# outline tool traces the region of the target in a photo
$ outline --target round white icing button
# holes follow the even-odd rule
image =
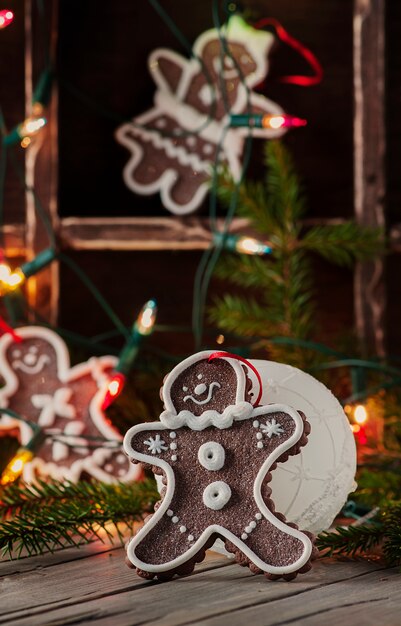
[[[228,484],[222,481],[217,481],[208,485],[205,489],[203,493],[203,502],[205,506],[213,510],[220,510],[227,504],[231,497],[231,490]]]
[[[225,460],[225,452],[223,446],[217,442],[209,441],[200,446],[198,453],[198,461],[204,468],[212,471],[216,471],[222,468],[224,464]]]

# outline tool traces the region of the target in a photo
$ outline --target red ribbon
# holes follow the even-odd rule
[[[259,385],[259,392],[256,400],[253,404],[253,406],[257,406],[261,398],[262,394],[262,382],[261,377],[258,371],[249,361],[242,357],[238,355],[231,353],[223,351],[216,351],[209,356],[208,362],[217,358],[230,358],[235,359],[243,363],[253,371],[257,378]]]
[[[22,339],[14,330],[14,329],[9,326],[1,316],[0,317],[0,333],[2,334],[6,334],[6,333],[10,334],[14,342],[21,343]]]
[[[301,42],[290,35],[284,28],[276,18],[263,18],[254,24],[254,28],[261,29],[267,26],[273,26],[275,29],[278,37],[302,56],[310,66],[314,72],[314,76],[294,75],[284,76],[279,79],[281,82],[303,86],[311,86],[319,84],[323,77],[323,69],[317,57],[305,46]]]

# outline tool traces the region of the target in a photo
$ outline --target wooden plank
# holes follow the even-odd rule
[[[205,620],[227,618],[244,612],[248,606],[257,612],[262,604],[264,618],[255,621],[266,625],[272,623],[267,618],[271,611],[265,605],[276,604],[285,607],[290,598],[295,599],[296,605],[309,606],[310,593],[315,590],[318,598],[322,593],[322,587],[340,585],[351,588],[356,580],[359,587],[363,587],[362,579],[376,576],[378,580],[383,566],[377,563],[324,560],[317,562],[313,570],[291,582],[272,583],[260,576],[254,576],[248,570],[210,553],[206,561],[199,565],[192,576],[177,579],[167,583],[144,581],[125,566],[123,549],[76,561],[48,567],[40,572],[30,572],[0,580],[0,624],[14,624],[18,626],[32,626],[77,623],[106,624],[117,623],[121,626],[147,623],[168,626],[178,626],[193,623],[201,623]]]
[[[61,221],[60,238],[62,246],[67,249],[86,250],[193,250],[205,249],[210,245],[211,233],[208,218],[194,217],[178,218],[174,216],[164,218],[66,218]],[[243,234],[250,232],[247,220],[236,218],[231,225],[230,232]],[[219,219],[218,224],[219,228],[223,228],[223,220]]]
[[[394,626],[400,623],[401,603],[399,594],[400,576],[398,568],[394,568],[381,573],[375,572],[360,575],[347,580],[325,585],[301,594],[295,594],[280,601],[269,601],[261,597],[259,602],[232,612],[228,606],[225,612],[218,616],[197,620],[196,624],[204,626],[226,626],[228,619],[231,626],[242,626],[248,623],[262,624],[266,626],[283,626],[289,624],[298,624],[304,626],[321,626],[325,622],[333,626],[343,626],[347,624],[369,626]],[[147,622],[147,626],[167,626],[165,621]],[[191,618],[186,624],[194,623]]]
[[[50,245],[49,236],[37,209],[35,196],[41,204],[53,229],[57,231],[57,203],[58,149],[57,92],[54,86],[52,96],[46,111],[47,124],[36,139],[25,152],[26,188],[26,254],[28,261]],[[26,116],[31,115],[33,91],[40,74],[45,68],[43,64],[43,47],[47,42],[43,42],[43,28],[48,29],[51,34],[50,47],[50,58],[55,59],[57,36],[57,11],[58,3],[50,3],[44,14],[45,25],[35,23],[40,19],[35,12],[37,5],[29,0],[25,1],[25,76]],[[53,263],[30,279],[27,284],[28,303],[52,324],[57,322],[59,286],[58,263]],[[36,196],[31,192],[33,188]]]
[[[357,221],[361,224],[369,226],[385,226],[385,212],[384,207],[386,183],[385,178],[385,154],[386,150],[385,131],[385,0],[354,0],[354,100],[355,104],[354,125],[354,208]],[[355,291],[355,305],[356,327],[358,335],[367,347],[380,355],[385,354],[385,321],[386,297],[384,281],[384,260],[361,264],[356,268],[354,285]]]
[[[5,253],[7,258],[20,257],[24,258],[26,253],[25,244],[25,226],[22,224],[4,224],[0,229],[2,240],[4,236],[5,246]]]
[[[60,225],[60,240],[64,249],[83,250],[115,250],[119,251],[150,250],[199,250],[206,249],[210,244],[212,238],[209,218],[204,217],[128,218],[121,217],[111,218],[83,218],[74,217],[62,219]],[[229,233],[258,237],[257,233],[249,226],[248,220],[241,218],[235,218],[232,222]],[[326,219],[312,219],[303,220],[303,224],[305,228],[317,225],[337,224],[345,222],[342,218]],[[219,230],[223,228],[223,218],[217,221]]]

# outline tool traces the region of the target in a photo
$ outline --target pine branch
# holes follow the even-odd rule
[[[0,533],[0,550],[3,555],[19,556],[24,549],[31,555],[51,551],[59,547],[75,546],[92,541],[96,538],[103,540],[103,536],[99,532],[100,527],[112,542],[113,534],[110,529],[114,527],[120,540],[124,539],[118,524],[122,523],[129,529],[134,522],[142,519],[144,513],[150,510],[159,497],[153,481],[146,480],[138,483],[110,485],[98,482],[61,483],[57,481],[43,482],[37,485],[13,485],[5,487],[0,491],[1,510]]]
[[[374,228],[362,227],[354,222],[346,222],[342,224],[314,227],[306,233],[299,245],[304,249],[317,253],[329,261],[338,265],[346,266],[350,266],[356,261],[366,261],[384,253],[385,246],[383,230],[379,228]]]
[[[354,556],[358,553],[368,552],[372,548],[382,543],[384,556],[388,565],[397,565],[401,564],[401,501],[393,502],[388,501],[386,507],[370,522],[360,526],[338,527],[331,533],[325,532],[320,534],[317,539],[317,547],[328,555],[333,555],[338,554],[350,556]]]
[[[268,291],[272,285],[283,285],[283,279],[273,264],[268,264],[263,258],[256,256],[240,255],[240,257],[234,254],[227,254],[218,265],[216,269],[216,273],[217,277],[223,280],[228,280],[233,284],[243,287],[263,288]]]
[[[353,556],[359,552],[365,552],[381,542],[383,539],[383,526],[373,523],[367,525],[343,527],[337,527],[334,532],[324,532],[318,535],[316,544],[319,550],[324,551],[326,556],[341,555]]]

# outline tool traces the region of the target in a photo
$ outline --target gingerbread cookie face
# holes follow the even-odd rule
[[[196,430],[200,430],[209,425],[220,427],[225,427],[235,419],[247,416],[252,410],[252,405],[245,399],[249,397],[249,381],[244,368],[237,360],[228,358],[209,360],[214,351],[204,351],[188,358],[174,368],[167,378],[162,390],[163,398],[166,409],[160,416],[162,423],[169,427],[178,427],[185,424]]]
[[[119,444],[122,438],[109,422],[100,408],[108,380],[116,361],[114,357],[93,358],[72,368],[69,365],[69,355],[65,344],[56,333],[41,327],[18,328],[18,334],[22,339],[22,343],[13,343],[11,337],[3,336],[0,341],[0,374],[6,385],[0,389],[0,405],[14,411],[31,422],[38,424],[48,436],[32,461],[25,466],[23,477],[28,483],[38,477],[51,476],[58,479],[76,481],[85,476],[95,477],[106,482],[123,481],[138,477],[140,473],[129,466]],[[0,430],[12,427],[18,428],[21,444],[26,445],[32,437],[31,426],[4,415],[0,420]]]
[[[136,426],[127,433],[124,442],[125,451],[133,461],[151,465],[155,473],[164,473],[166,480],[166,490],[156,512],[129,544],[127,552],[130,561],[142,576],[165,578],[190,571],[209,545],[219,536],[239,561],[247,564],[254,571],[261,571],[270,576],[293,576],[296,572],[308,570],[313,548],[310,537],[295,527],[287,525],[283,516],[275,513],[273,502],[266,497],[266,484],[270,479],[270,471],[277,461],[285,462],[289,455],[298,453],[301,446],[305,444],[309,426],[303,416],[287,405],[271,405],[254,408],[250,405],[250,410],[245,418],[240,409],[224,427],[220,421],[212,424],[204,419],[203,428],[198,427],[201,415],[195,416],[184,424],[172,427],[160,422]],[[173,396],[173,403],[178,394],[182,398],[181,386],[175,386],[186,371],[190,380],[196,370],[189,358],[184,363],[184,367],[173,370],[164,383]],[[204,368],[205,353],[191,357]],[[235,388],[239,406],[244,389],[240,386],[241,393]],[[232,359],[223,360],[231,367]]]
[[[129,150],[131,155],[123,174],[126,185],[134,192],[147,195],[160,192],[163,205],[174,214],[183,215],[194,211],[199,207],[208,191],[210,176],[218,155],[220,162],[228,167],[236,180],[240,177],[244,137],[250,133],[265,138],[283,135],[283,129],[275,130],[240,128],[227,130],[229,114],[252,113],[282,114],[282,108],[251,90],[265,78],[268,71],[268,54],[274,42],[273,36],[269,33],[251,28],[239,17],[233,15],[224,31],[230,55],[224,55],[221,48],[220,33],[215,28],[205,32],[198,37],[193,46],[194,56],[189,60],[170,50],[158,48],[149,57],[149,69],[157,86],[153,108],[117,129],[116,139]]]
[[[181,410],[187,410],[198,416],[207,410],[214,410],[222,413],[226,406],[236,403],[237,373],[229,363],[221,359],[208,363],[206,358],[186,368],[175,380],[171,388],[171,396],[174,400],[174,407],[178,414]]]

